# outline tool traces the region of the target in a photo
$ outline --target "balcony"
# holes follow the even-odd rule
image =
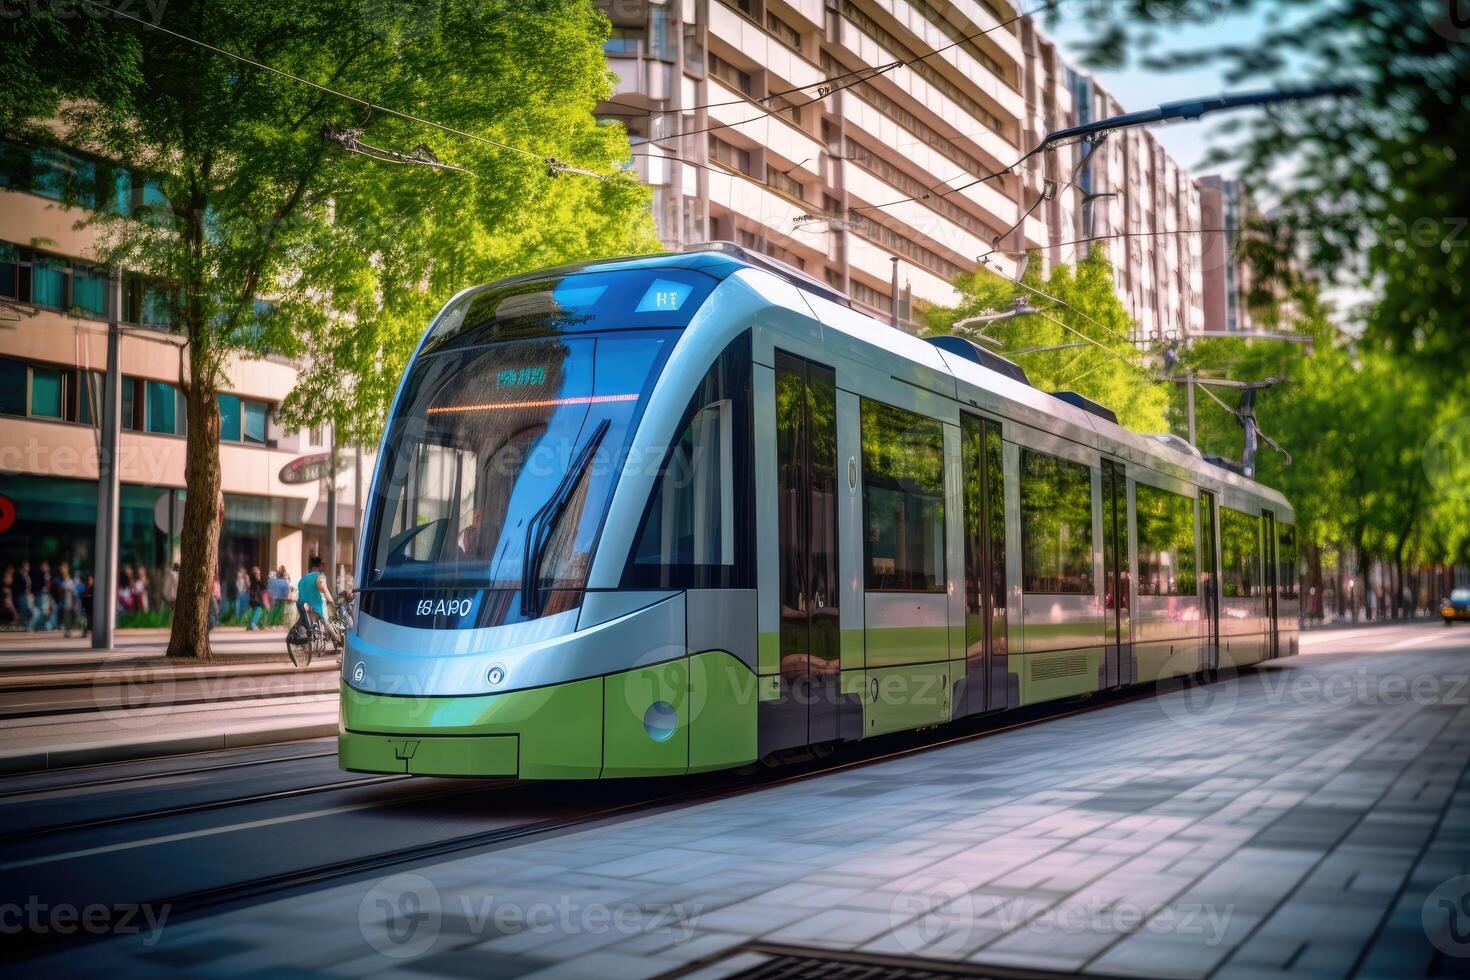
[[[778,114],[762,116],[759,106],[744,101],[741,94],[711,76],[708,81],[708,98],[704,101],[714,104],[707,110],[711,125],[726,124],[728,128],[712,131],[717,137],[734,133],[745,137],[795,165],[801,175],[814,179],[820,178],[819,160],[824,148],[819,142],[788,122]]]

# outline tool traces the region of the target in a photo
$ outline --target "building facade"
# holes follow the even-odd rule
[[[848,293],[859,307],[883,319],[891,315],[894,258],[901,283],[898,307],[904,327],[916,327],[912,303],[954,303],[953,277],[976,268],[978,259],[1013,276],[1029,251],[1047,265],[1074,262],[1094,237],[1102,238],[1117,269],[1118,290],[1145,341],[1203,328],[1198,188],[1145,130],[1116,132],[1080,170],[1084,145],[1037,155],[1003,176],[980,180],[1012,166],[1051,130],[1124,111],[1111,97],[1066,64],[1059,49],[1007,0],[598,0],[615,26],[606,56],[618,80],[614,96],[598,111],[626,126],[633,142],[633,167],[654,190],[659,233],[670,249],[722,238],[765,251]]]
[[[67,562],[77,573],[93,572],[97,516],[98,422],[111,302],[108,270],[96,264],[97,231],[87,221],[94,209],[132,207],[154,192],[142,181],[101,159],[0,141],[0,498],[0,568]],[[309,554],[327,554],[325,489],[320,485],[282,482],[282,467],[301,456],[326,451],[330,433],[285,431],[277,419],[277,409],[296,381],[296,368],[282,359],[233,360],[224,371],[229,390],[219,394],[225,520],[219,548],[222,591],[229,602],[240,566],[285,567],[298,576]],[[120,321],[121,410],[119,564],[144,571],[156,605],[168,566],[179,559],[178,536],[183,510],[185,451],[180,339],[167,322],[167,307],[155,286],[125,273]],[[338,480],[338,560],[352,567],[356,515],[351,471]]]

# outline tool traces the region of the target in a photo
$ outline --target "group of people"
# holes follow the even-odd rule
[[[71,562],[61,561],[54,566],[44,558],[33,567],[29,561],[6,566],[0,574],[0,628],[23,629],[34,632],[61,630],[64,636],[88,633],[94,598],[94,577],[90,574],[73,574]],[[311,556],[307,572],[295,583],[282,564],[265,576],[257,566],[238,565],[227,600],[218,575],[213,583],[209,614],[210,629],[218,625],[227,610],[232,620],[252,631],[279,628],[288,629],[296,622],[300,601],[326,621],[326,604],[333,601],[320,556]],[[169,610],[177,603],[180,564],[174,563],[162,573],[162,587],[156,594],[146,568],[125,563],[118,568],[117,607],[119,615]],[[342,602],[351,602],[351,585],[338,582]]]
[[[84,636],[88,630],[94,583],[91,574],[73,576],[69,562],[59,562],[54,570],[48,561],[43,559],[33,569],[29,561],[21,561],[18,567],[7,565],[0,575],[0,626],[20,627],[30,631],[61,630],[66,637],[75,631]]]
[[[232,601],[234,618],[237,623],[244,623],[248,631],[291,627],[296,617],[295,586],[282,563],[267,575],[263,575],[259,566],[238,566],[235,575]],[[216,577],[211,604],[211,625],[218,621],[222,596],[220,581]]]

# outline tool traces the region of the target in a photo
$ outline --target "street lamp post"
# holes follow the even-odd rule
[[[101,410],[99,414],[98,503],[94,557],[93,607],[90,611],[93,649],[112,650],[116,613],[117,568],[120,479],[118,468],[121,391],[119,367],[121,292],[121,271],[115,266],[109,273],[109,312],[106,361]]]

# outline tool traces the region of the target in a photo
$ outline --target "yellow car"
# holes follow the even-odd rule
[[[1452,625],[1457,619],[1470,620],[1470,589],[1464,588],[1453,589],[1448,598],[1441,601],[1440,613],[1447,625]]]

